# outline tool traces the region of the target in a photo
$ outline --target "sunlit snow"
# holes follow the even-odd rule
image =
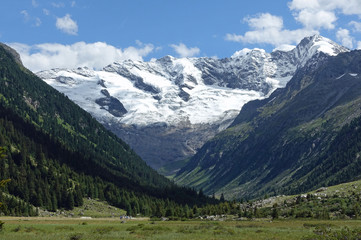
[[[287,83],[292,77],[297,68],[301,67],[318,52],[323,52],[329,55],[333,55],[345,50],[329,40],[318,35],[308,38],[308,42],[299,45],[295,48],[287,46],[282,53],[268,53],[261,49],[244,49],[237,52],[230,58],[226,59],[200,58],[175,58],[170,56],[145,62],[128,60],[112,64],[106,67],[101,71],[94,71],[87,68],[79,68],[74,70],[56,69],[37,73],[46,82],[67,96],[103,123],[111,120],[119,123],[139,125],[147,125],[155,123],[163,123],[174,125],[184,122],[194,124],[205,123],[209,124],[235,118],[245,103],[252,100],[268,97],[275,89],[285,87]],[[128,112],[122,117],[116,117],[110,114],[107,109],[96,104],[96,99],[103,98],[105,90],[120,101]],[[229,87],[230,82],[236,86],[240,82],[246,87]],[[143,89],[135,84],[141,78]],[[351,77],[358,75],[350,72]]]

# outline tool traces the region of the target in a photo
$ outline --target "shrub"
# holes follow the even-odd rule
[[[70,236],[69,240],[78,240],[82,239],[83,235],[82,237],[82,234],[74,234]]]
[[[5,223],[1,221],[0,222],[0,232],[3,230],[4,226]]]

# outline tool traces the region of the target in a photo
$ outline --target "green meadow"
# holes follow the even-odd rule
[[[357,220],[282,220],[273,221],[267,220],[243,221],[208,221],[204,220],[176,221],[152,221],[148,219],[138,219],[125,221],[115,218],[83,219],[79,218],[46,218],[42,217],[30,218],[2,217],[0,220],[5,223],[0,234],[0,239],[9,240],[15,239],[24,240],[70,240],[129,239],[162,239],[166,240],[175,239],[202,239],[206,240],[217,239],[225,239],[229,240],[236,239],[275,239],[279,240],[284,239],[302,239],[306,240],[315,239],[360,239],[361,228],[361,221]]]

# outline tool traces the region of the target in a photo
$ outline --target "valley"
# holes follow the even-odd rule
[[[26,0],[22,1],[2,0],[1,4],[0,25],[0,240],[40,240],[183,239],[344,240],[361,239],[361,1],[354,0],[220,1],[186,1],[142,0],[134,1]]]

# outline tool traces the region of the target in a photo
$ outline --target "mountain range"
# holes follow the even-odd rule
[[[179,59],[168,56],[148,62],[134,62],[130,60],[109,65],[99,72],[85,67],[74,69],[54,69],[37,73],[43,81],[22,66],[19,55],[7,46],[0,45],[0,145],[8,148],[6,161],[0,161],[0,179],[12,178],[6,191],[28,203],[53,210],[81,205],[83,196],[99,198],[128,211],[145,215],[158,214],[177,207],[179,216],[188,215],[187,207],[218,202],[214,199],[205,197],[203,193],[234,199],[254,199],[265,195],[294,194],[344,182],[360,179],[361,129],[361,51],[351,51],[323,37],[316,35],[303,39],[293,50],[268,53],[259,49],[244,49],[225,59],[203,58],[187,58]],[[144,153],[150,159],[149,164],[156,168],[168,163],[177,167],[173,180],[179,184],[199,189],[199,193],[189,188],[180,188],[147,166],[131,148]],[[23,208],[16,211],[30,214],[30,208],[19,202],[13,209]],[[115,136],[115,134],[133,143],[131,147]],[[44,82],[49,84],[64,93],[60,93]],[[17,201],[8,201],[9,206]]]
[[[238,115],[244,104],[252,100],[268,98],[277,88],[284,88],[297,71],[303,67],[316,65],[328,56],[333,56],[349,50],[321,36],[315,35],[304,39],[291,51],[282,51],[278,50],[268,53],[261,49],[244,49],[235,53],[229,58],[219,59],[203,57],[199,58],[176,58],[169,56],[147,62],[130,60],[112,63],[101,70],[94,70],[83,67],[75,69],[56,69],[48,70],[37,73],[40,78],[67,96],[128,144],[152,167],[156,169],[166,166],[171,166],[166,174],[172,174],[184,165],[184,160],[194,155],[204,144],[218,133],[230,126]]]
[[[268,98],[252,101],[244,105],[240,113],[228,129],[222,132],[206,143],[188,163],[184,168],[179,171],[175,179],[179,183],[198,188],[202,188],[206,193],[224,194],[227,198],[250,198],[261,197],[267,194],[293,194],[316,189],[323,186],[327,186],[360,179],[360,163],[361,86],[361,51],[355,51],[340,53],[336,56],[328,56],[322,53],[322,61],[309,62],[303,67],[298,69],[293,77],[284,88],[277,89]]]

